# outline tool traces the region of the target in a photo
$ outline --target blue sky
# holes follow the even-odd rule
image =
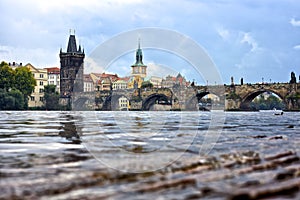
[[[217,67],[225,84],[229,82],[232,75],[237,83],[242,76],[245,82],[261,82],[263,77],[266,82],[289,82],[291,71],[295,71],[298,79],[300,71],[300,2],[296,0],[166,0],[113,0],[109,1],[87,0],[53,0],[49,1],[35,0],[0,0],[1,25],[0,36],[0,59],[9,62],[31,63],[35,66],[41,68],[46,67],[59,66],[59,50],[62,46],[65,51],[70,29],[75,29],[77,39],[84,48],[87,57],[101,43],[122,32],[145,27],[155,27],[175,30],[191,38],[204,48]],[[189,80],[197,78],[188,63],[166,56],[159,57],[157,53],[144,51],[144,62],[153,68],[163,65],[165,69],[172,68],[172,72],[182,72]],[[115,64],[120,65],[117,73],[126,74],[124,70],[134,62],[134,56],[132,51],[132,56],[126,55]],[[99,69],[100,73],[104,69]]]

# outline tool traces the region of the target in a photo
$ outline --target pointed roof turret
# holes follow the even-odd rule
[[[142,60],[143,58],[142,51],[140,47],[140,39],[139,37],[138,44],[138,49],[136,51],[136,61],[135,65],[144,65]]]
[[[70,34],[69,39],[67,50],[68,53],[75,52],[77,52],[77,47],[76,42],[75,35],[71,35]]]
[[[179,79],[177,78],[182,78],[181,72],[180,74],[179,72],[176,78]]]

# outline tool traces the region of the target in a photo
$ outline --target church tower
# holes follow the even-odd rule
[[[60,93],[61,103],[65,105],[68,105],[72,96],[74,92],[83,92],[83,75],[84,61],[85,53],[84,55],[84,50],[81,50],[81,46],[79,44],[78,50],[77,48],[75,35],[74,34],[70,34],[66,52],[63,52],[61,48],[60,51],[60,55],[59,53],[60,59]]]
[[[140,39],[138,42],[138,49],[136,51],[136,60],[135,64],[134,64],[131,66],[132,70],[131,75],[135,77],[137,77],[137,76],[143,79],[144,78],[145,78],[147,74],[146,72],[147,66],[143,64],[143,56],[142,51],[140,47]]]

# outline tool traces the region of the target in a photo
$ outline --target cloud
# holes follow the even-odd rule
[[[292,27],[300,27],[300,20],[293,16],[299,16],[300,4],[296,1],[287,1],[275,0],[271,2],[255,0],[240,1],[220,0],[209,1],[185,0],[166,0],[162,1],[156,0],[85,0],[55,0],[47,1],[33,0],[21,1],[15,0],[5,1],[1,0],[0,10],[1,14],[0,25],[6,29],[0,30],[0,58],[10,62],[30,62],[41,67],[54,65],[59,67],[59,47],[66,51],[69,29],[75,29],[77,41],[84,47],[87,57],[102,42],[122,32],[142,27],[155,27],[171,29],[187,35],[205,48],[207,52],[216,63],[225,80],[229,80],[232,73],[243,73],[243,70],[235,72],[229,69],[239,63],[242,70],[246,63],[251,61],[253,71],[259,71],[263,63],[269,62],[275,65],[279,65],[271,60],[256,59],[252,53],[258,52],[262,49],[274,52],[285,66],[300,66],[300,59],[296,56],[300,47],[290,48],[299,43],[299,30]],[[180,72],[183,67],[188,70],[189,66],[172,59],[168,59],[163,56],[152,57],[145,54],[145,59],[153,60],[153,72],[160,69],[156,63],[161,63],[165,66],[177,66],[176,71]],[[122,63],[118,63],[115,68],[111,67],[107,70],[120,74],[130,72],[130,66],[134,61],[134,54]],[[106,70],[102,66],[90,69],[96,72]],[[189,70],[185,72],[188,79],[194,74]],[[88,60],[86,60],[86,69],[89,70]],[[246,55],[245,63],[240,62]],[[277,71],[269,70],[276,76]],[[288,68],[286,73],[289,74]]]
[[[84,61],[84,73],[87,74],[94,72],[95,73],[101,73],[105,72],[105,67],[99,65],[94,59],[90,57],[86,57]]]
[[[293,26],[298,27],[300,26],[300,20],[295,20],[297,19],[293,18],[290,20],[290,24]]]
[[[55,55],[52,54],[52,50],[50,49],[38,48],[27,48],[8,46],[0,46],[0,55],[1,61],[10,62],[14,62],[21,63],[25,64],[30,63],[34,66],[38,68],[42,68],[56,66],[54,67],[59,66],[59,51],[57,51]]]
[[[227,40],[229,39],[230,35],[229,30],[226,29],[222,27],[218,27],[220,28],[217,28],[217,32],[222,39],[226,41]]]
[[[252,52],[258,49],[258,45],[254,38],[252,37],[250,33],[244,33],[243,38],[242,37],[241,43],[246,43],[252,47],[251,50]]]
[[[172,68],[165,65],[159,64],[158,64],[151,62],[152,63],[147,63],[147,76],[152,77],[150,76],[154,76],[164,78],[169,75],[174,76],[175,76],[179,73],[173,69]]]
[[[300,50],[300,45],[297,45],[293,47],[295,50]]]

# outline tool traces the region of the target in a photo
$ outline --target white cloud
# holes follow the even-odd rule
[[[252,52],[258,49],[258,45],[254,38],[252,37],[250,33],[244,33],[243,37],[241,41],[241,43],[245,43],[251,46],[252,47],[251,50]]]
[[[23,63],[30,62],[39,67],[52,65],[59,66],[59,47],[65,50],[68,39],[68,32],[70,28],[76,30],[77,44],[81,43],[86,52],[85,69],[89,70],[87,57],[91,51],[105,40],[110,38],[118,33],[141,27],[158,27],[172,29],[188,36],[204,47],[220,69],[222,76],[230,77],[234,72],[227,69],[237,64],[242,70],[251,59],[251,70],[259,71],[262,62],[270,62],[275,65],[277,64],[270,59],[256,59],[261,50],[271,49],[269,51],[276,52],[284,66],[299,66],[300,60],[294,56],[300,49],[300,44],[291,48],[291,44],[298,44],[299,40],[298,28],[293,30],[292,26],[300,27],[300,18],[294,17],[299,15],[300,4],[295,1],[284,2],[279,0],[275,3],[255,0],[249,1],[240,1],[218,0],[214,1],[180,0],[167,0],[163,1],[155,0],[84,0],[53,0],[49,1],[31,0],[21,1],[15,0],[5,1],[1,1],[0,11],[2,15],[0,22],[1,26],[6,28],[1,31],[0,44],[0,58],[10,62],[14,61]],[[159,67],[157,63],[161,63],[165,66],[176,66],[176,71],[181,71],[182,67],[189,66],[181,62],[161,56],[156,59],[145,54],[145,59],[149,58],[154,62],[147,67],[149,71],[158,72],[164,67]],[[127,63],[118,63],[116,68],[105,69],[101,66],[91,65],[96,72],[107,70],[112,72],[126,74],[134,60],[134,55],[130,55]],[[188,70],[184,72],[188,78],[195,74]],[[239,62],[246,56],[245,62]],[[272,71],[275,77],[278,72]]]
[[[175,76],[179,73],[170,67],[161,64],[157,64],[152,62],[151,63],[147,63],[147,76],[151,77],[152,76],[160,77],[163,78],[169,75],[174,76]]]
[[[0,46],[0,55],[1,61],[23,63],[24,65],[28,63],[30,63],[34,66],[38,68],[53,67],[53,66],[58,67],[59,63],[58,50],[56,55],[53,55],[51,50],[46,49],[42,48],[31,48],[33,49],[19,47],[5,46]]]
[[[87,74],[94,72],[95,73],[101,73],[105,72],[105,67],[101,66],[99,66],[99,64],[95,61],[94,60],[94,59],[90,57],[86,57],[84,61],[84,73]]]
[[[300,45],[297,45],[293,47],[295,50],[300,50]]]
[[[229,39],[230,35],[229,30],[226,29],[222,27],[218,27],[217,30],[218,33],[221,38],[226,41],[227,40]]]
[[[291,24],[296,27],[299,27],[300,25],[300,20],[295,20],[297,19],[293,18],[290,20],[290,24]]]

